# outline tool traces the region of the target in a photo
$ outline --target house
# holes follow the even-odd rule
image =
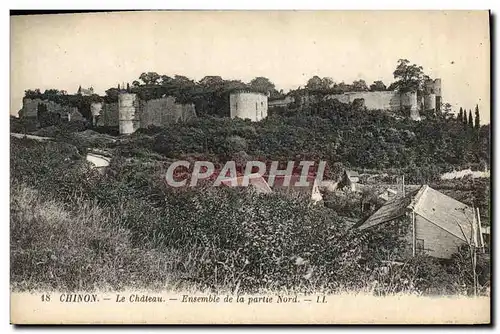
[[[466,205],[425,185],[416,190],[411,192],[404,197],[396,198],[387,202],[372,215],[354,227],[360,230],[365,230],[391,222],[397,222],[409,226],[406,238],[411,245],[412,255],[424,254],[443,259],[448,259],[464,245],[473,244],[479,247],[485,247],[481,233],[481,226],[478,212]]]
[[[272,185],[269,181],[269,176],[263,176],[257,173],[248,175],[248,185],[254,188],[259,193],[265,193],[278,192],[290,195],[294,195],[295,194],[300,196],[304,195],[309,198],[310,198],[313,203],[317,203],[323,199],[319,188],[319,184],[315,177],[309,176],[305,179],[305,184],[302,184],[301,175],[291,175],[288,183],[285,182],[285,176],[281,175],[275,176]],[[227,178],[221,181],[221,184],[228,187],[243,187],[244,175],[231,178]]]
[[[390,188],[386,188],[379,196],[380,199],[386,202],[393,199],[397,196],[398,192],[395,190]]]
[[[247,175],[248,179],[248,186],[250,186],[258,193],[271,193],[272,191],[265,179],[258,173]],[[236,187],[234,186],[240,187],[244,186],[243,181],[244,183],[244,176],[236,176],[238,177],[228,178],[221,181],[221,184],[228,187]]]
[[[286,179],[284,175],[277,175],[272,183],[269,181],[269,177],[267,177],[268,183],[273,191],[276,191],[288,194],[301,194],[306,196],[311,199],[312,203],[317,203],[323,199],[322,195],[320,191],[319,183],[314,176],[308,176],[303,180],[302,180],[300,175],[295,175],[289,176],[290,180],[287,184]],[[306,181],[304,183],[300,181]]]
[[[79,87],[77,93],[79,95],[86,96],[90,96],[94,94],[94,90],[93,87],[91,87],[87,89],[80,86]]]
[[[360,177],[358,172],[354,171],[345,170],[338,185],[338,189],[347,189],[351,191],[360,191],[361,188],[358,182],[359,182]]]

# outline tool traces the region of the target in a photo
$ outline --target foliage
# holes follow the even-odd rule
[[[418,91],[423,91],[423,84],[426,77],[423,71],[423,67],[415,64],[410,65],[410,61],[406,59],[400,59],[396,68],[393,74],[395,79],[394,86],[396,88],[401,92]]]
[[[21,290],[34,287],[63,290],[92,290],[104,287],[122,289],[130,285],[152,288],[171,286],[187,286],[216,291],[251,292],[290,289],[306,292],[330,292],[361,289],[368,290],[375,284],[374,293],[416,292],[425,293],[451,289],[446,280],[431,280],[435,275],[427,264],[411,265],[412,270],[397,271],[396,281],[388,276],[382,280],[380,271],[385,267],[382,261],[393,245],[401,248],[401,239],[387,228],[360,233],[355,229],[348,229],[343,219],[330,209],[311,205],[305,198],[273,194],[260,194],[238,189],[206,187],[189,189],[168,188],[163,181],[167,165],[160,161],[151,164],[129,162],[118,150],[107,172],[102,174],[90,168],[73,145],[56,142],[41,142],[12,138],[11,170],[12,198],[11,269],[14,285]],[[227,133],[252,136],[253,131],[242,121],[246,131],[237,126],[227,129]]]

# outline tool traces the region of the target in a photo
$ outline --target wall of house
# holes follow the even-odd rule
[[[267,117],[268,111],[268,99],[266,95],[260,93],[248,92],[230,93],[230,117],[233,118],[237,117],[244,119],[249,119],[252,121],[259,121]]]
[[[432,223],[417,214],[416,217],[416,239],[424,239],[424,247],[426,254],[434,257],[447,259],[457,252],[460,246],[465,244],[465,242],[457,237]]]

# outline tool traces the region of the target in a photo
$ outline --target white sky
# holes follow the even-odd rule
[[[43,15],[11,17],[11,114],[18,114],[25,89],[63,89],[73,94],[79,86],[86,87],[92,85],[99,94],[121,82],[133,82],[142,72],[151,71],[168,75],[180,74],[198,80],[207,75],[219,75],[226,79],[240,79],[246,82],[257,76],[266,76],[280,89],[288,90],[303,85],[314,75],[333,77],[333,81],[349,83],[357,79],[364,79],[369,85],[375,80],[383,80],[387,85],[394,80],[392,74],[399,58],[405,58],[424,67],[424,71],[432,77],[442,77],[443,101],[470,109],[479,104],[482,123],[489,123],[490,55],[488,11],[449,11],[445,12],[413,11],[393,11],[251,12],[200,12],[151,12]]]

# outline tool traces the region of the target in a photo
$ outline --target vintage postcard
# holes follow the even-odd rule
[[[10,195],[10,262],[11,324],[489,324],[491,284],[490,17],[489,11],[154,11],[150,12],[110,12],[11,16]]]

